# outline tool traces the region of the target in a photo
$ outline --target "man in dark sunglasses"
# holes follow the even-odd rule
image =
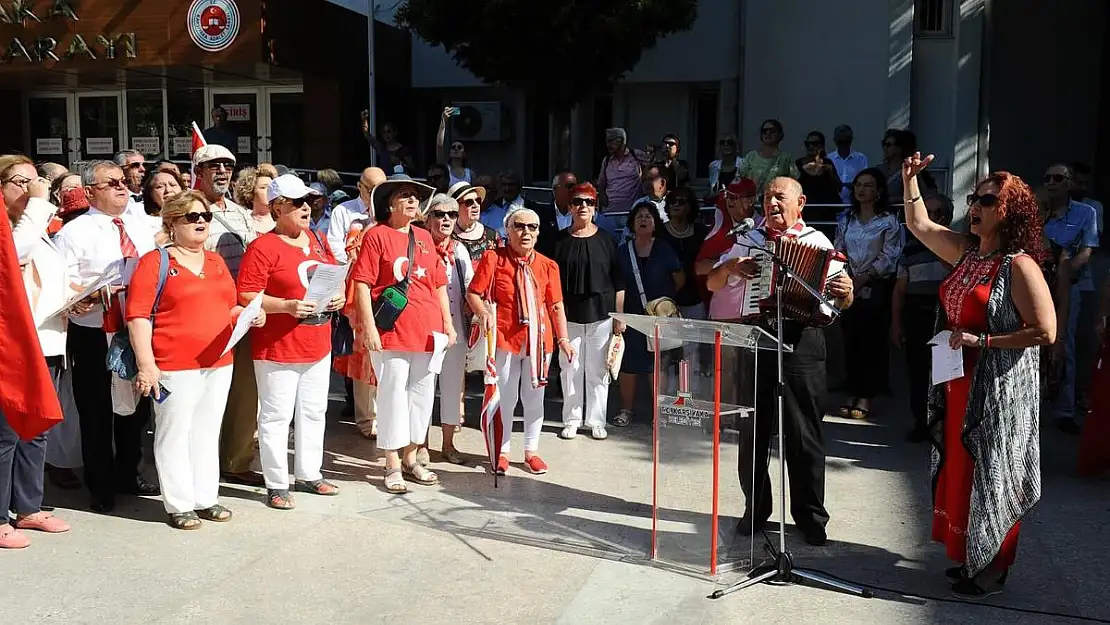
[[[1044,226],[1044,234],[1052,243],[1061,263],[1067,263],[1067,271],[1073,278],[1067,302],[1057,302],[1057,308],[1067,311],[1067,337],[1058,337],[1054,347],[1054,356],[1063,362],[1064,373],[1054,408],[1057,427],[1066,432],[1079,434],[1083,410],[1076,410],[1076,343],[1079,313],[1083,300],[1093,297],[1095,290],[1089,263],[1094,248],[1098,247],[1097,215],[1093,207],[1070,199],[1073,175],[1068,165],[1060,163],[1048,167],[1043,178],[1049,213]]]
[[[570,226],[572,219],[570,212],[571,191],[578,183],[577,177],[573,172],[565,171],[556,175],[552,181],[553,204],[539,204],[534,208],[539,216],[541,225],[540,237],[536,245],[537,252],[549,257],[553,255],[558,232]]]

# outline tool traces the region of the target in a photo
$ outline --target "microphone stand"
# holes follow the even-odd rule
[[[822,305],[831,310],[834,317],[839,316],[839,312],[827,297],[815,289],[793,271],[781,257],[766,247],[751,241],[753,247],[767,254],[776,268],[776,339],[777,363],[776,408],[778,420],[778,438],[780,485],[779,508],[780,512],[779,543],[777,548],[768,540],[765,549],[772,558],[773,563],[754,568],[747,578],[733,585],[713,592],[709,598],[717,599],[760,583],[782,583],[801,584],[820,589],[843,592],[866,598],[874,596],[870,590],[850,584],[817,571],[794,566],[794,558],[786,548],[786,471],[784,427],[784,344],[783,294],[788,278],[797,282]],[[753,479],[752,496],[758,496]],[[755,440],[753,423],[753,446]]]

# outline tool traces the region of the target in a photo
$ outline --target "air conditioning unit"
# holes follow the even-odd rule
[[[452,104],[461,111],[452,120],[452,139],[457,139],[463,141],[482,141],[491,142],[503,140],[503,114],[502,103],[497,101],[489,102],[458,102]]]

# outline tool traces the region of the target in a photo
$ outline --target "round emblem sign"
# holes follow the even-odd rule
[[[234,41],[240,29],[240,15],[235,0],[193,0],[187,13],[188,30],[191,38],[196,45],[207,52],[218,52],[228,48]]]

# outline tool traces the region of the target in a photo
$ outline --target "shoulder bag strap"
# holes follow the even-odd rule
[[[633,242],[629,242],[627,245],[633,273],[644,312],[646,315],[648,306],[640,272],[638,266],[638,260],[635,253]]]
[[[413,229],[411,229],[417,226],[410,224],[408,250],[407,249],[408,261],[405,277],[405,282],[407,283],[411,274],[414,261],[415,243],[415,233]]]
[[[159,272],[155,298],[152,307],[150,319],[152,326],[159,306],[162,295],[168,276],[170,261],[168,250],[166,247],[158,247],[159,257]]]
[[[236,237],[245,251],[248,248],[244,238],[235,230],[231,227],[229,223],[223,218],[218,210],[212,210],[213,217],[220,222],[227,231],[229,233]]]

